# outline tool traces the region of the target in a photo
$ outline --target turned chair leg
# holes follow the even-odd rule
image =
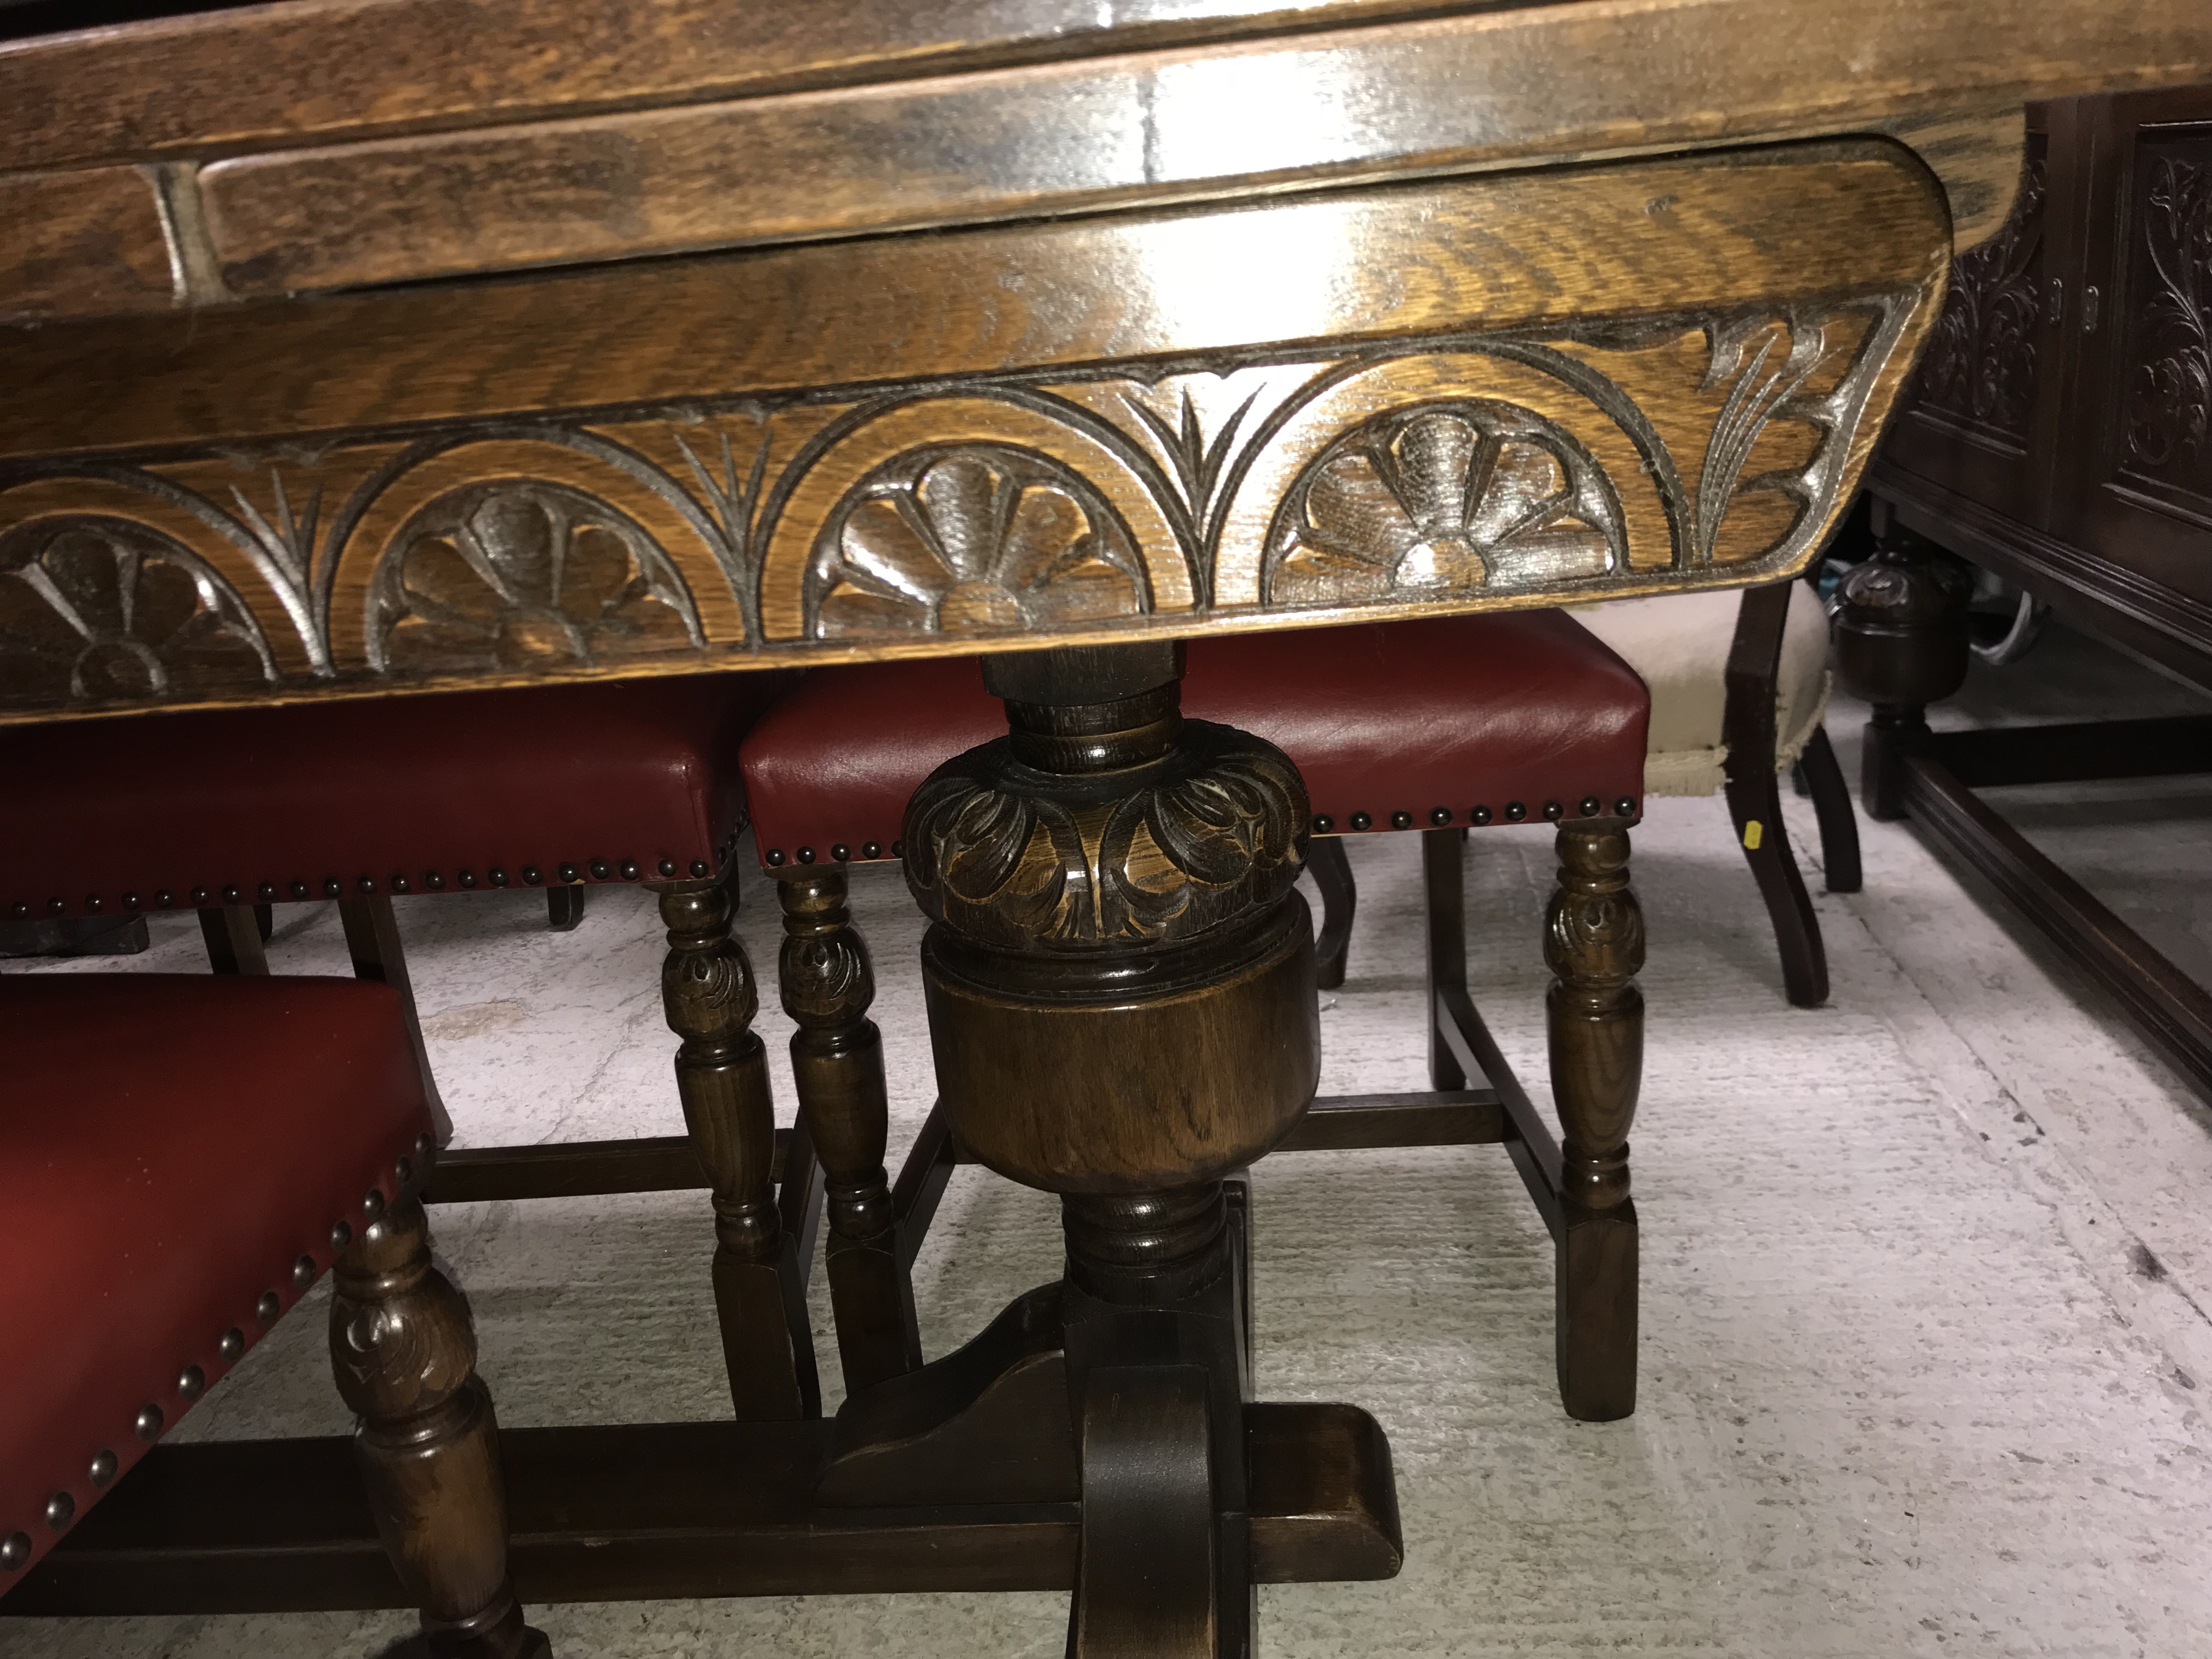
[[[428,1061],[404,953],[390,896],[378,894],[341,898],[337,903],[356,978],[387,985],[398,994],[405,1031],[419,1071],[441,1146],[451,1140],[452,1120],[440,1097]]]
[[[546,888],[549,930],[557,932],[571,932],[580,925],[584,915],[587,889],[583,884],[557,884]]]
[[[830,1231],[827,1262],[842,1370],[848,1395],[921,1365],[921,1345],[910,1280],[901,1254],[884,1160],[888,1127],[888,1106],[880,1032],[866,1015],[874,991],[869,957],[848,910],[846,872],[836,866],[820,866],[781,876],[776,881],[787,935],[778,959],[781,1006],[799,1026],[790,1045],[799,1106],[827,1178]]]
[[[1840,586],[1834,630],[1838,676],[1847,690],[1872,705],[1873,716],[1864,731],[1860,797],[1866,811],[1877,822],[1905,817],[1905,764],[1928,735],[1925,706],[1953,695],[1964,684],[1971,656],[1966,599],[1971,583],[1960,566],[1933,544],[1887,522],[1877,523],[1878,549],[1875,557],[1848,572]]]
[[[1316,984],[1322,989],[1340,989],[1346,979],[1348,945],[1356,910],[1357,889],[1342,839],[1316,836],[1310,843],[1307,865],[1322,901],[1323,915],[1316,941]]]
[[[1635,1406],[1638,1309],[1638,1231],[1630,1188],[1628,1136],[1641,1085],[1644,1000],[1634,981],[1644,957],[1644,920],[1628,881],[1629,835],[1625,824],[1600,820],[1561,825],[1559,831],[1559,883],[1547,911],[1545,956],[1556,977],[1547,998],[1547,1020],[1553,1090],[1562,1127],[1561,1228],[1559,1239],[1556,1343],[1559,1387],[1567,1413],[1581,1420],[1609,1421],[1632,1414]]]
[[[550,1659],[544,1634],[527,1626],[507,1574],[507,1521],[493,1402],[475,1369],[475,1343],[466,1305],[431,1261],[428,1227],[421,1202],[409,1194],[348,1243],[337,1263],[329,1343],[339,1392],[358,1416],[355,1440],[359,1465],[383,1543],[406,1592],[419,1607],[430,1651],[441,1659]]]
[[[712,1182],[717,1242],[713,1277],[726,1364],[737,1416],[742,1421],[790,1420],[819,1415],[819,1393],[805,1297],[804,1273],[795,1244],[783,1228],[773,1182],[775,1125],[764,1047],[750,1026],[758,1000],[750,963],[730,929],[732,901],[724,882],[710,878],[653,883],[669,945],[661,981],[668,1025],[682,1038],[676,1061],[678,1085],[691,1141]]]
[[[1825,726],[1815,726],[1801,758],[1800,768],[1813,804],[1821,840],[1826,888],[1833,894],[1861,891],[1863,882],[1861,852],[1855,816],[1847,787]]]

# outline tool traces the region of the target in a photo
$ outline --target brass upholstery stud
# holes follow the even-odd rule
[[[11,1571],[19,1571],[30,1559],[31,1541],[27,1533],[17,1531],[9,1534],[0,1545],[0,1568]]]
[[[574,884],[580,880],[580,872],[575,863],[564,861],[557,866],[556,874],[560,882],[563,884]]]
[[[1542,805],[1541,815],[1547,822],[1558,822],[1564,815],[1564,810],[1561,803],[1556,800],[1548,800]]]
[[[226,905],[238,905],[244,902],[242,890],[235,884],[226,884],[222,890],[222,897]]]
[[[138,895],[134,891],[126,891],[121,896],[121,903],[127,911],[136,912],[141,908],[141,902]]]
[[[103,901],[99,894],[89,894],[85,900],[85,908],[88,913],[97,914],[103,909]]]
[[[863,843],[862,853],[864,859],[872,860],[879,858],[882,853],[881,844],[878,842],[872,841]]]
[[[334,877],[325,878],[322,886],[322,890],[325,897],[334,899],[341,897],[343,892],[343,883],[340,878]]]
[[[410,879],[402,873],[395,873],[392,878],[390,883],[391,890],[394,893],[402,895],[408,894],[411,890]]]
[[[848,845],[840,842],[832,845],[830,850],[830,855],[833,861],[842,863],[848,861],[850,858],[850,848]]]
[[[1634,817],[1636,811],[1636,803],[1632,798],[1623,796],[1615,802],[1615,812],[1619,817]]]
[[[334,1251],[343,1251],[352,1239],[352,1230],[349,1223],[342,1218],[333,1223],[330,1234],[331,1247]]]
[[[657,867],[659,874],[664,878],[673,878],[677,873],[677,866],[674,860],[664,858],[659,861]]]
[[[256,1303],[256,1317],[264,1327],[273,1324],[281,1314],[282,1309],[281,1300],[276,1291],[273,1289],[264,1291]]]
[[[139,1438],[149,1443],[158,1438],[164,1426],[164,1415],[157,1405],[149,1404],[140,1409],[134,1420],[134,1431]]]
[[[1355,832],[1366,830],[1370,828],[1373,821],[1371,816],[1364,811],[1357,811],[1351,815],[1349,821],[1350,828]]]
[[[1517,823],[1523,821],[1527,816],[1527,809],[1524,804],[1518,801],[1510,801],[1504,810],[1504,815],[1508,822]]]
[[[275,902],[278,895],[278,887],[273,880],[264,880],[258,884],[256,892],[257,901],[265,903]]]
[[[218,1352],[226,1363],[235,1363],[242,1355],[245,1350],[245,1340],[241,1329],[233,1327],[225,1331],[219,1340]]]
[[[525,865],[520,871],[521,878],[525,884],[533,886],[540,884],[543,879],[542,872],[538,867],[533,865]]]
[[[119,1462],[112,1449],[103,1449],[95,1454],[90,1462],[88,1471],[88,1479],[94,1486],[104,1488],[115,1477]]]
[[[394,1176],[397,1186],[404,1191],[412,1179],[413,1167],[410,1158],[402,1155],[394,1163]]]
[[[58,916],[63,915],[66,908],[65,901],[58,896],[52,896],[47,901],[47,908],[50,913]]]
[[[623,881],[637,881],[643,872],[635,860],[623,859],[617,867],[617,873]]]
[[[798,861],[803,865],[811,865],[816,861],[816,851],[810,846],[803,845],[797,849],[796,855]]]
[[[890,846],[890,855],[895,858],[903,858],[903,843],[902,840],[895,840]]]
[[[155,903],[159,908],[166,908],[173,906],[173,894],[169,890],[164,889],[156,890],[155,896]]]
[[[1602,811],[1602,802],[1599,797],[1593,795],[1583,799],[1579,805],[1580,815],[1586,817],[1599,816]]]
[[[1492,821],[1493,815],[1492,810],[1487,805],[1478,805],[1470,810],[1469,817],[1471,823],[1478,826],[1487,825]]]
[[[30,907],[27,901],[17,900],[11,904],[10,912],[14,919],[21,920],[28,917]]]
[[[289,890],[292,898],[296,901],[303,901],[310,897],[312,893],[311,884],[305,879],[295,878],[289,883]]]
[[[415,1146],[417,1157],[427,1158],[434,1149],[435,1144],[433,1136],[426,1130],[417,1136]]]
[[[712,873],[711,867],[705,859],[694,859],[690,865],[690,874],[695,878],[705,878]]]
[[[362,1204],[362,1211],[367,1218],[373,1222],[381,1218],[386,1209],[386,1200],[380,1188],[372,1187],[365,1194]]]
[[[771,866],[781,866],[786,860],[786,855],[781,848],[769,848],[765,855],[765,862]]]
[[[317,1275],[316,1265],[312,1255],[302,1254],[294,1264],[292,1275],[295,1288],[304,1290],[313,1284]]]
[[[435,870],[425,871],[422,884],[427,891],[438,892],[444,890],[446,884],[443,875]]]
[[[1315,816],[1312,823],[1312,830],[1315,834],[1326,836],[1333,832],[1335,827],[1334,818],[1326,814]]]
[[[179,1395],[188,1401],[196,1401],[204,1390],[206,1379],[204,1370],[196,1364],[186,1365],[179,1375],[175,1389]]]
[[[73,1517],[75,1508],[73,1498],[67,1491],[56,1492],[46,1506],[45,1515],[47,1524],[52,1529],[58,1531],[67,1527]]]
[[[456,884],[460,888],[465,890],[473,890],[478,885],[478,879],[472,870],[465,866],[456,871]]]
[[[1432,808],[1429,815],[1430,823],[1436,827],[1445,827],[1450,823],[1453,815],[1451,809],[1443,805]]]
[[[590,860],[587,867],[593,880],[603,881],[609,879],[613,872],[610,862],[603,859],[594,859]]]
[[[364,874],[357,878],[356,886],[359,892],[364,895],[373,895],[376,890],[376,884],[373,877]]]
[[[1391,827],[1395,830],[1403,830],[1412,827],[1413,823],[1413,816],[1411,811],[1403,810],[1394,811],[1390,818]]]

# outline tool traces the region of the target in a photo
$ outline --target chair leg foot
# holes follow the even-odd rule
[[[580,884],[550,885],[546,890],[549,930],[557,932],[571,932],[579,926],[584,915],[587,889]]]
[[[475,1372],[475,1342],[465,1304],[431,1261],[428,1229],[419,1200],[407,1194],[349,1243],[337,1263],[329,1344],[339,1392],[358,1415],[355,1446],[370,1507],[401,1583],[421,1611],[427,1645],[440,1659],[546,1659],[550,1648],[543,1634],[526,1626],[507,1572],[507,1522],[495,1413],[489,1391]]]

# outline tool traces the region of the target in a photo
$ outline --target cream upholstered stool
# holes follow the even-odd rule
[[[1651,693],[1645,795],[1700,795],[1726,790],[1738,839],[1766,901],[1779,945],[1789,1000],[1812,1007],[1826,1000],[1827,976],[1819,925],[1782,829],[1778,774],[1796,766],[1819,821],[1827,890],[1856,892],[1862,883],[1857,836],[1848,793],[1822,724],[1828,688],[1826,618],[1813,588],[1793,581],[1753,590],[1668,595],[1574,608],[1568,613],[1638,672]]]

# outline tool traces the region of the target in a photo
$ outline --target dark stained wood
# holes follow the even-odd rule
[[[1309,846],[1308,867],[1323,901],[1323,918],[1316,939],[1316,985],[1323,990],[1340,988],[1346,977],[1349,940],[1356,911],[1357,889],[1341,837],[1315,836]]]
[[[0,174],[0,223],[9,227],[8,248],[0,256],[0,324],[37,323],[65,316],[167,311],[178,302],[177,289],[155,178],[149,169],[116,167],[66,172]]]
[[[1978,798],[1946,765],[1948,735],[1907,756],[1902,764],[1904,801],[1914,820],[1924,825],[1941,843],[1985,877],[2040,930],[2112,997],[2127,1018],[2197,1090],[2212,1097],[2212,995],[2170,962]]]
[[[579,926],[583,917],[587,889],[584,884],[549,885],[546,890],[548,924],[550,931],[568,932]]]
[[[1736,838],[1758,884],[1777,938],[1788,1000],[1797,1007],[1818,1007],[1828,995],[1827,969],[1819,923],[1789,844],[1778,780],[1777,685],[1792,584],[1784,582],[1745,592],[1725,672],[1725,793]]]
[[[337,902],[355,977],[390,986],[398,996],[404,1026],[420,1073],[441,1146],[452,1138],[453,1125],[430,1066],[401,939],[390,896],[380,893],[345,896]]]
[[[1558,832],[1560,881],[1547,912],[1545,956],[1556,977],[1546,1000],[1553,1092],[1562,1125],[1557,1347],[1559,1384],[1566,1412],[1582,1420],[1604,1421],[1630,1415],[1636,1402],[1638,1226],[1630,1195],[1627,1138],[1639,1091],[1643,1051],[1643,1000],[1634,979],[1644,959],[1641,911],[1628,884],[1629,836],[1625,824],[1562,823]]]
[[[1799,764],[1814,808],[1822,845],[1825,887],[1832,893],[1848,893],[1861,890],[1863,878],[1859,837],[1850,795],[1826,727],[1816,727],[1800,757]]]
[[[729,1422],[507,1429],[499,1436],[512,1532],[508,1564],[526,1601],[931,1591],[1067,1590],[1075,1583],[1078,1513],[1068,1504],[908,1513],[816,1510],[810,1496],[834,1425],[822,1420],[771,1425]],[[408,1605],[376,1533],[347,1438],[174,1443],[155,1448],[0,1607],[3,1616],[307,1610]],[[1389,1578],[1402,1555],[1387,1443],[1372,1418],[1354,1407],[1265,1402],[1246,1407],[1253,1574],[1261,1583]]]
[[[1464,891],[1462,854],[1468,833],[1463,828],[1421,831],[1425,890],[1427,1000],[1433,1008],[1448,998],[1467,999]],[[1467,1087],[1469,1073],[1446,1037],[1443,1022],[1432,1019],[1428,1026],[1428,1067],[1432,1090],[1454,1091]]]
[[[775,881],[787,933],[778,960],[781,1006],[797,1024],[789,1051],[799,1104],[827,1176],[830,1237],[827,1261],[842,1370],[848,1395],[919,1367],[922,1358],[912,1289],[898,1244],[896,1217],[884,1164],[889,1117],[880,1032],[866,1014],[875,990],[866,945],[851,922],[843,869],[826,865],[786,873]]]
[[[717,1247],[712,1272],[732,1400],[740,1420],[771,1421],[813,1417],[821,1409],[800,1261],[781,1223],[773,1182],[774,1120],[764,1049],[750,1023],[758,1002],[750,962],[729,928],[732,904],[728,885],[717,878],[653,883],[670,945],[661,980],[668,1024],[681,1038],[675,1066],[688,1129],[700,1162],[712,1176]]]
[[[1862,801],[1869,817],[1886,822],[1904,816],[1902,759],[1927,738],[1926,705],[1954,694],[1964,683],[1970,659],[1966,603],[1969,581],[1962,569],[1925,539],[1899,529],[1878,512],[1876,556],[1850,571],[1839,586],[1834,630],[1838,678],[1850,692],[1873,705],[1862,754]]]
[[[910,1270],[952,1172],[961,1160],[949,1121],[940,1103],[935,1103],[912,1147],[892,1189],[892,1204],[897,1228],[902,1265]]]
[[[201,908],[198,914],[212,971],[216,973],[265,975],[270,972],[262,937],[252,906],[223,905]]]
[[[1081,1417],[1083,1522],[1067,1650],[1070,1659],[1236,1659],[1249,1649],[1224,1642],[1216,1592],[1216,1502],[1211,1482],[1207,1374],[1196,1366],[1098,1366],[1087,1375]]]
[[[1509,1119],[1498,1091],[1485,1089],[1316,1098],[1298,1123],[1272,1152],[1492,1144],[1507,1139]]]
[[[1972,790],[2011,785],[2120,780],[2212,772],[2212,716],[2185,716],[1950,732],[1930,738],[1922,750],[1938,761],[1959,784]]]
[[[491,1398],[475,1370],[475,1342],[466,1305],[431,1261],[428,1225],[420,1203],[404,1193],[390,1210],[352,1237],[336,1264],[329,1346],[339,1392],[358,1415],[354,1441],[368,1504],[406,1600],[417,1607],[438,1651],[458,1659],[551,1659],[544,1636],[526,1627],[508,1577],[506,1493]]]

